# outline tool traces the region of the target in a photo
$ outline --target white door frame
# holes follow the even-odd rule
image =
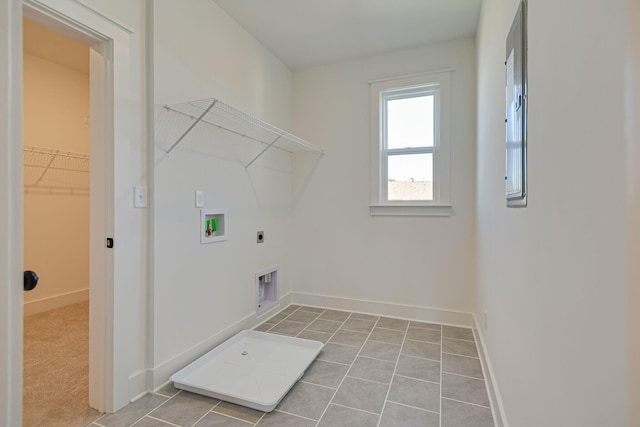
[[[22,394],[22,358],[23,338],[22,334],[23,298],[22,270],[23,266],[23,234],[22,113],[22,3],[18,0],[0,0],[0,197],[0,426],[21,426]]]
[[[130,60],[130,37],[132,31],[74,0],[0,0],[0,39],[4,45],[0,52],[0,288],[0,425],[21,425],[22,397],[22,373],[23,293],[22,286],[23,252],[22,101],[22,26],[23,6],[25,15],[58,31],[90,45],[91,114],[90,251],[90,405],[100,411],[111,412],[129,398],[122,393],[123,378],[129,378],[125,367],[117,362],[114,351],[117,339],[114,333],[114,320],[117,309],[114,299],[114,251],[105,248],[105,238],[114,236],[114,140],[128,139],[129,121],[127,114],[131,89],[129,64]],[[114,120],[117,111],[118,120]]]

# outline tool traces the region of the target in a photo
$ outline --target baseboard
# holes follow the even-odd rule
[[[355,312],[366,314],[381,315],[418,321],[429,322],[450,325],[470,327],[474,327],[474,321],[472,313],[460,311],[433,308],[429,307],[408,305],[331,296],[316,294],[296,292],[292,294],[292,302],[295,304]]]
[[[496,427],[508,427],[508,424],[502,400],[495,379],[494,373],[480,325],[475,314],[473,314],[474,324],[473,328],[477,343],[484,377],[493,413],[494,421]]]
[[[243,318],[224,329],[186,350],[168,360],[163,362],[152,369],[141,371],[131,376],[129,380],[129,388],[130,396],[136,396],[142,392],[154,390],[166,383],[173,374],[208,352],[239,332],[246,329],[250,329],[262,323],[263,319],[280,311],[292,303],[292,293],[289,293],[279,298],[279,305],[266,312],[261,314],[259,319],[255,312]]]
[[[27,302],[24,303],[24,315],[27,316],[47,311],[68,305],[83,302],[89,300],[89,288],[79,290],[36,300]]]

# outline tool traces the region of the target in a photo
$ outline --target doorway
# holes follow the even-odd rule
[[[95,420],[101,413],[89,407],[89,243],[90,99],[89,46],[26,18],[23,22],[23,86],[24,262],[25,270],[35,271],[40,279],[38,287],[24,294],[23,426],[54,425],[85,425]]]

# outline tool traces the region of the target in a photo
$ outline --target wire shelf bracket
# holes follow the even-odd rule
[[[164,153],[168,156],[198,124],[203,124],[264,145],[263,149],[245,165],[247,169],[259,159],[265,152],[274,147],[290,153],[305,152],[316,152],[324,156],[324,150],[316,145],[239,110],[215,98],[207,99],[163,106],[166,111],[190,118],[193,122]]]

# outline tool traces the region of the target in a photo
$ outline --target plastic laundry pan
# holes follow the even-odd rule
[[[170,379],[177,388],[267,412],[272,411],[318,355],[324,346],[321,342],[249,330],[244,330],[173,375]]]

